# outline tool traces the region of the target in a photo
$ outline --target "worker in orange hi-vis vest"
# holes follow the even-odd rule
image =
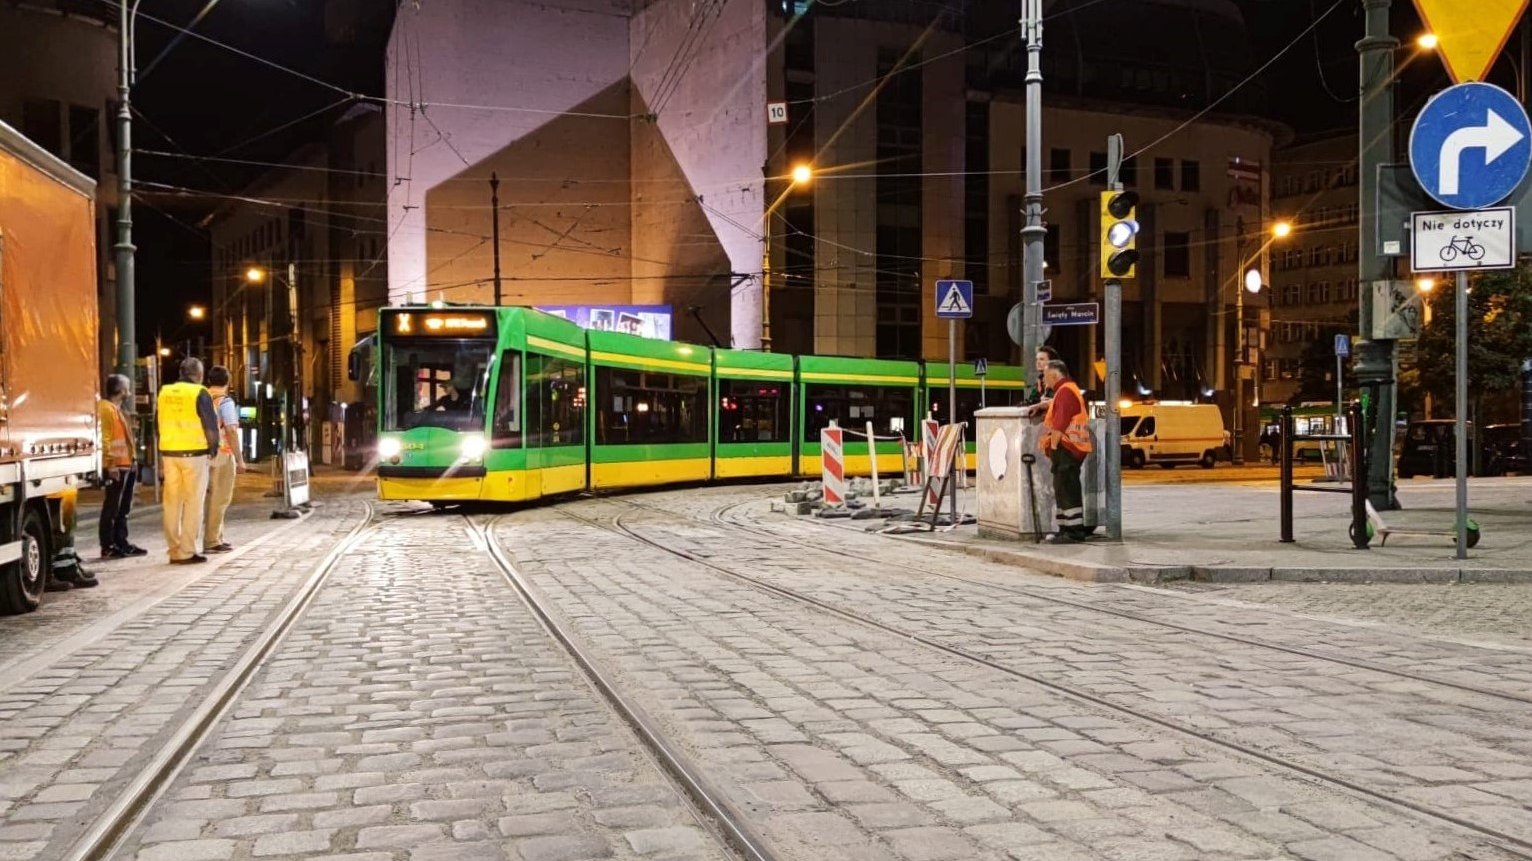
[[[1083,492],[1081,482],[1081,466],[1093,447],[1087,410],[1083,393],[1069,376],[1065,362],[1054,360],[1048,363],[1044,376],[1045,383],[1054,394],[1046,413],[1042,449],[1051,460],[1055,502],[1057,531],[1047,539],[1050,543],[1069,543],[1087,538],[1091,531],[1085,526]]]
[[[125,376],[113,374],[106,378],[103,396],[98,402],[98,425],[101,441],[105,493],[99,523],[99,535],[102,559],[112,559],[146,555],[147,551],[130,542],[127,522],[134,500],[137,448],[132,426],[124,409],[132,395],[132,382]]]

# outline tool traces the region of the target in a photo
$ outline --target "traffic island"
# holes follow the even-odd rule
[[[1473,479],[1471,516],[1481,525],[1483,538],[1467,560],[1455,560],[1453,541],[1438,534],[1451,529],[1455,492],[1450,482],[1421,479],[1400,482],[1401,510],[1388,513],[1389,525],[1424,533],[1420,535],[1399,534],[1382,546],[1374,540],[1371,549],[1355,550],[1348,535],[1350,500],[1340,495],[1306,497],[1294,512],[1294,544],[1280,543],[1277,488],[1268,486],[1192,485],[1133,485],[1124,489],[1124,539],[1114,543],[1097,536],[1081,542],[1061,545],[983,537],[974,526],[914,535],[890,535],[900,540],[960,552],[1046,574],[1087,582],[1152,584],[1180,580],[1235,584],[1274,581],[1324,583],[1532,583],[1532,477]],[[825,525],[884,533],[894,521],[841,522]]]

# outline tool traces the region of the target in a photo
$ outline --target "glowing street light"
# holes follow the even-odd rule
[[[813,178],[813,169],[807,164],[801,163],[792,167],[790,174],[791,181],[795,185],[805,185],[811,182]]]
[[[188,318],[193,321],[201,321],[205,319],[207,314],[207,309],[201,305],[190,305],[187,311]]]
[[[1293,231],[1293,227],[1291,223],[1286,221],[1278,221],[1273,225],[1272,232],[1274,237],[1280,239],[1289,237]]]
[[[171,349],[167,347],[159,347],[158,354],[162,357],[168,358],[171,354]]]
[[[1416,288],[1421,293],[1430,293],[1436,285],[1435,278],[1423,277],[1416,280]]]
[[[258,267],[249,267],[245,273],[245,278],[248,283],[254,284],[261,283],[265,278],[266,274],[264,270]]]
[[[1439,44],[1439,38],[1435,33],[1428,32],[1421,35],[1416,39],[1416,43],[1421,49],[1428,50],[1435,50]]]
[[[1259,293],[1263,285],[1263,279],[1259,268],[1251,268],[1246,271],[1244,278],[1244,285],[1246,290],[1252,294]]]

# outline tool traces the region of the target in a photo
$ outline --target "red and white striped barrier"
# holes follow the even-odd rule
[[[929,418],[921,422],[923,443],[922,450],[922,472],[924,479],[928,479],[938,474],[933,467],[936,461],[939,434],[941,426],[938,421]],[[939,503],[938,490],[927,481],[927,502],[934,507]]]
[[[844,505],[845,499],[844,430],[838,427],[829,427],[821,430],[821,437],[823,502],[826,507],[839,507]]]

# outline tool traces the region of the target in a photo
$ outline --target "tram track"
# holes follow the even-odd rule
[[[1384,674],[1407,680],[1434,685],[1507,701],[1532,705],[1532,697],[1402,670],[1375,663],[1267,641],[1170,622],[1139,614],[1068,599],[1013,585],[971,579],[902,562],[884,559],[782,534],[740,522],[726,515],[748,503],[736,502],[713,509],[707,522],[777,541],[785,541],[804,548],[853,560],[906,571],[1051,604],[1132,621],[1186,634],[1211,638],[1357,669]],[[624,500],[626,504],[642,509],[673,514],[677,512]]]
[[[664,514],[681,519],[696,520],[681,513],[622,500],[631,510],[614,514],[609,523],[570,511],[566,505],[554,509],[570,519],[628,539],[692,563],[761,591],[864,627],[883,632],[951,657],[1030,683],[1078,703],[1086,704],[1164,729],[1195,742],[1219,748],[1243,760],[1277,770],[1302,781],[1338,789],[1359,798],[1421,816],[1488,841],[1517,857],[1532,859],[1532,841],[1432,806],[1405,798],[1321,768],[1305,765],[1247,744],[1214,735],[1134,706],[1126,705],[1080,687],[1039,675],[952,643],[876,619],[864,613],[752,575],[741,570],[646,535],[623,521],[626,514],[641,510]],[[740,504],[735,502],[716,511],[725,513]]]
[[[94,819],[63,856],[70,861],[101,861],[112,856],[136,829],[233,706],[235,702],[316,598],[339,562],[381,521],[374,503],[365,502],[365,515],[316,565],[295,594],[202,701],[129,784],[120,791],[110,808]]]
[[[748,820],[704,774],[699,766],[663,733],[660,723],[632,698],[624,694],[616,678],[603,667],[510,559],[493,533],[501,518],[495,515],[480,523],[470,515],[463,515],[474,544],[484,551],[502,577],[550,638],[563,649],[595,689],[637,737],[647,751],[694,808],[695,817],[723,848],[747,861],[779,861],[766,842],[755,832]]]

